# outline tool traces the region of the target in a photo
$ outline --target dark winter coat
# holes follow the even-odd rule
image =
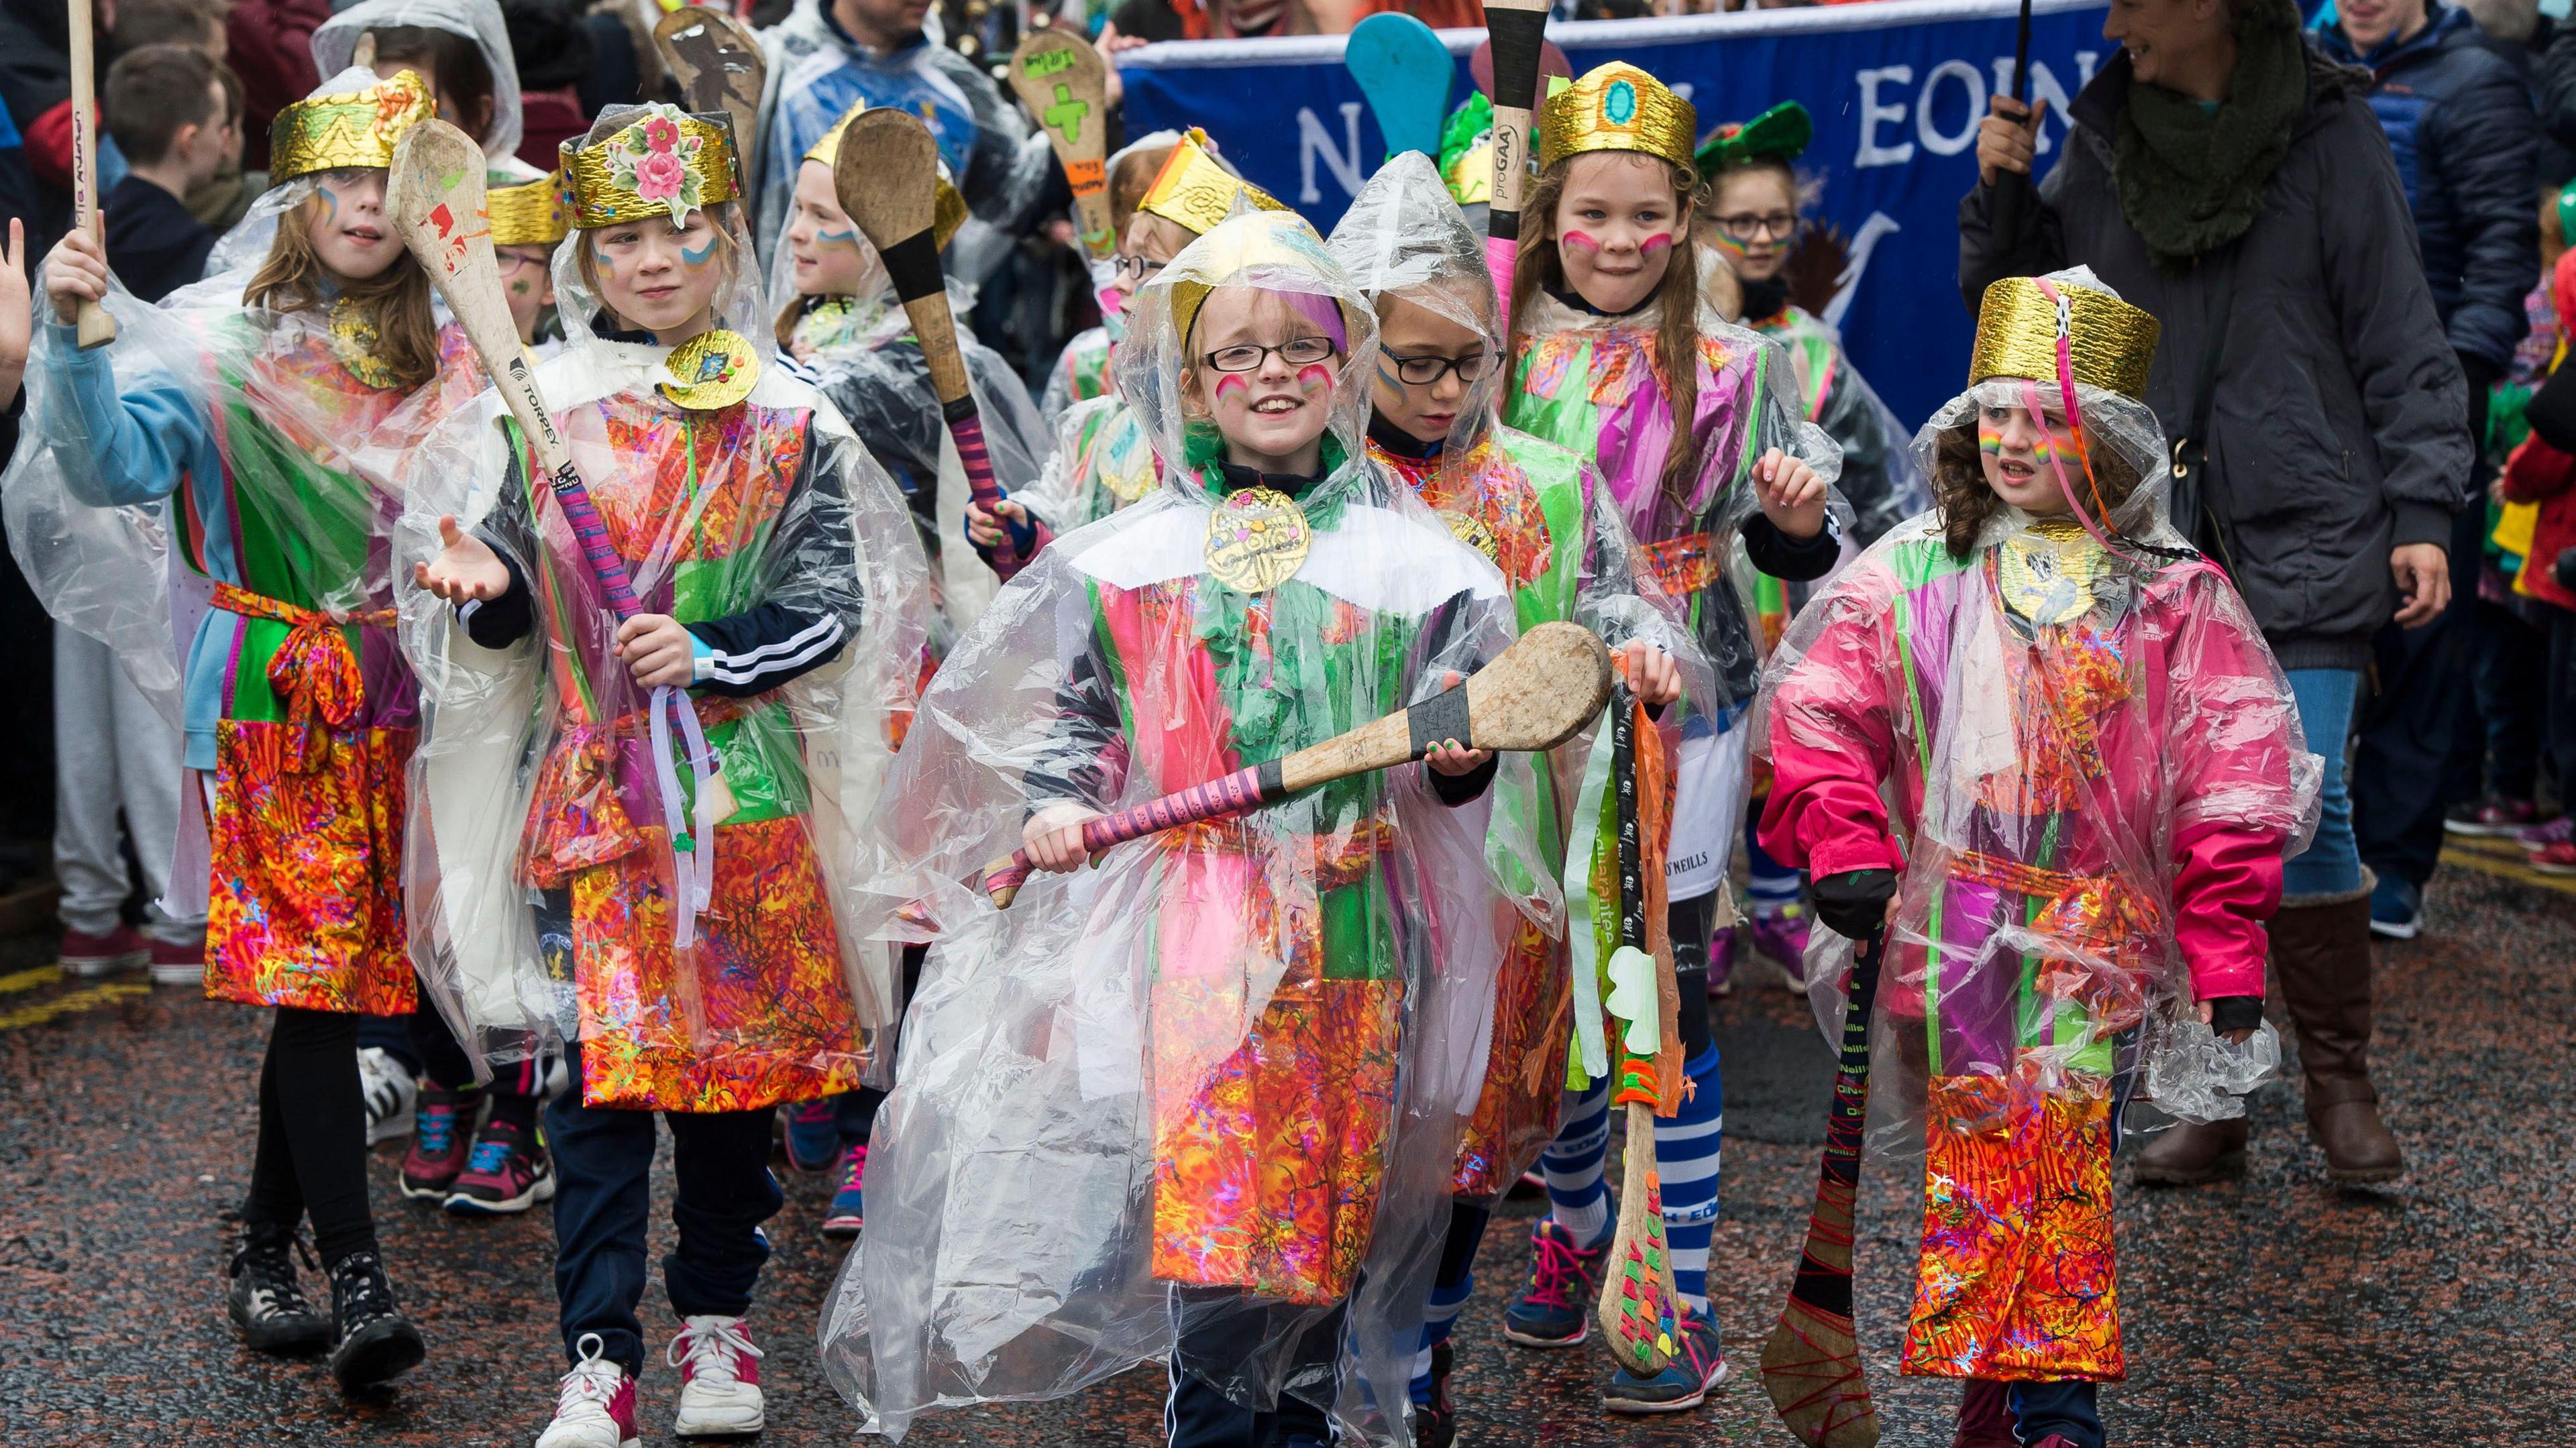
[[[2398,605],[2388,555],[2398,544],[2448,544],[2452,513],[2468,500],[2471,457],[2464,375],[2436,317],[2391,150],[2367,101],[2368,77],[2308,50],[2307,99],[2249,232],[2184,275],[2160,275],[2122,214],[2113,183],[2111,141],[2132,80],[2126,54],[2115,56],[2069,107],[2073,128],[2014,239],[1993,236],[1989,192],[1980,185],[1961,204],[1961,285],[1973,308],[1991,280],[2081,264],[2163,324],[2147,395],[2171,440],[2185,431],[2212,326],[2212,295],[2226,302],[2202,496],[2178,525],[2229,570],[2285,667],[2364,667],[2372,634]]]
[[[2434,4],[2426,25],[2409,39],[2390,38],[2366,56],[2355,53],[2339,26],[2317,32],[2318,48],[2334,59],[2371,70],[2370,104],[2389,140],[2413,216],[2434,302],[2454,349],[2503,373],[2527,328],[2524,300],[2538,282],[2537,191],[2538,122],[2529,91],[2515,67],[2488,46],[2466,10]]]

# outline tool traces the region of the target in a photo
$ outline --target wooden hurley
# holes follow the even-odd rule
[[[1006,497],[995,478],[946,293],[934,230],[938,176],[937,145],[917,117],[896,108],[865,110],[850,121],[838,148],[834,177],[838,201],[880,255],[917,337],[975,502],[988,513]],[[1003,540],[990,551],[995,572],[1006,581],[1023,565],[1006,529]]]
[[[1642,1378],[1661,1372],[1671,1361],[1680,1314],[1664,1221],[1654,1133],[1655,1115],[1678,1102],[1681,1052],[1677,1034],[1679,1001],[1668,935],[1656,925],[1661,905],[1660,871],[1650,872],[1645,840],[1662,835],[1662,770],[1654,771],[1654,798],[1640,788],[1636,706],[1625,685],[1614,690],[1609,722],[1612,734],[1619,934],[1622,947],[1650,952],[1656,964],[1659,1041],[1654,1057],[1639,1057],[1620,1043],[1622,1061],[1612,1100],[1625,1108],[1627,1132],[1620,1208],[1595,1313],[1611,1353],[1623,1369]],[[1676,1084],[1669,1092],[1659,1084],[1668,1077]],[[1589,928],[1589,922],[1576,922],[1569,928]]]
[[[1853,1284],[1854,1209],[1867,1102],[1869,1063],[1868,1028],[1879,978],[1884,936],[1876,932],[1857,943],[1847,993],[1846,1018],[1817,1194],[1796,1275],[1781,1316],[1761,1355],[1761,1379],[1783,1423],[1808,1448],[1873,1448],[1879,1440],[1879,1422],[1871,1400],[1855,1332]]]
[[[75,225],[103,244],[96,176],[96,110],[93,41],[92,0],[69,0],[68,43],[74,136],[72,172]],[[76,323],[77,344],[82,350],[93,349],[115,340],[118,328],[112,316],[97,302],[84,300],[78,304]]]
[[[1457,687],[1306,749],[1084,824],[1083,847],[1094,854],[1143,836],[1264,806],[1322,784],[1419,759],[1442,743],[1499,751],[1544,752],[1569,739],[1599,713],[1612,685],[1609,651],[1591,631],[1573,623],[1547,622],[1535,627]],[[1007,908],[1032,869],[1024,849],[985,867],[980,883],[999,908]]]
[[[1117,247],[1105,175],[1107,105],[1105,64],[1094,48],[1074,32],[1051,28],[1031,31],[1020,43],[1009,64],[1009,83],[1026,108],[1039,120],[1068,179],[1080,224],[1080,239],[1092,261],[1106,261]]]
[[[677,78],[687,110],[702,113],[725,112],[732,122],[741,189],[749,195],[751,158],[755,155],[757,118],[766,75],[765,57],[760,44],[744,23],[721,11],[691,4],[664,14],[654,24],[655,45],[670,72]]]
[[[1490,94],[1493,111],[1492,146],[1494,172],[1489,209],[1487,260],[1497,290],[1499,309],[1507,336],[1522,207],[1529,185],[1529,165],[1548,0],[1486,0],[1493,83]]]

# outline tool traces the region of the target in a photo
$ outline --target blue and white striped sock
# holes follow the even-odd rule
[[[1603,1173],[1609,1132],[1609,1083],[1605,1078],[1582,1093],[1566,1092],[1562,1101],[1558,1134],[1539,1158],[1554,1219],[1583,1249],[1597,1246],[1607,1239],[1611,1228],[1610,1200]]]
[[[1764,850],[1759,842],[1757,825],[1761,811],[1757,808],[1747,812],[1744,841],[1748,871],[1747,898],[1754,914],[1775,915],[1799,903],[1802,884],[1801,872],[1781,864]]]
[[[1696,1314],[1707,1316],[1706,1272],[1718,1206],[1722,1133],[1722,1093],[1719,1051],[1714,1044],[1684,1068],[1695,1089],[1674,1118],[1655,1120],[1656,1159],[1662,1190],[1663,1215],[1677,1292]]]

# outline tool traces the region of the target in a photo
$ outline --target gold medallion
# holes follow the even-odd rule
[[[1304,514],[1293,498],[1268,487],[1254,487],[1230,496],[1210,513],[1204,556],[1208,571],[1229,587],[1246,594],[1263,594],[1296,574],[1308,555],[1313,537]]]
[[[2099,544],[2070,519],[2048,518],[2036,522],[2002,542],[1998,560],[1998,588],[2014,612],[2042,627],[2066,623],[2091,609],[2105,556]]]
[[[328,317],[328,328],[335,358],[350,375],[364,386],[375,389],[394,388],[398,379],[392,367],[375,354],[380,337],[377,326],[364,307],[344,295],[332,304]]]
[[[753,388],[760,371],[759,359],[748,341],[737,333],[713,328],[686,341],[670,353],[664,365],[670,375],[657,384],[662,395],[685,409],[702,411],[719,410],[741,402]]]
[[[1458,540],[1474,548],[1499,567],[1499,540],[1480,518],[1462,511],[1440,510],[1438,515]]]

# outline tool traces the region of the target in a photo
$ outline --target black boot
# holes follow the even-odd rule
[[[1414,1407],[1413,1436],[1418,1448],[1452,1448],[1457,1436],[1456,1413],[1449,1400],[1448,1387],[1453,1368],[1453,1356],[1450,1344],[1444,1340],[1431,1348],[1431,1382],[1429,1402]]]
[[[301,1245],[290,1231],[266,1225],[247,1227],[244,1242],[231,1259],[228,1312],[252,1350],[279,1354],[308,1352],[327,1346],[332,1339],[330,1323],[301,1295],[292,1253]]]
[[[421,1362],[426,1348],[419,1331],[398,1311],[389,1282],[374,1251],[354,1252],[331,1265],[330,1276],[336,1344],[331,1355],[331,1369],[343,1389],[358,1389],[386,1382]]]

